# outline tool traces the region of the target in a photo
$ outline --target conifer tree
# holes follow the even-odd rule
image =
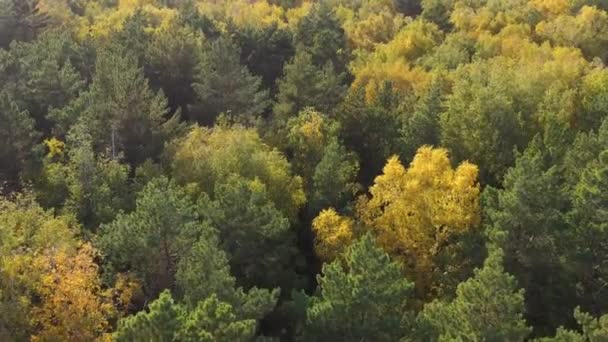
[[[304,341],[358,341],[364,339],[379,341],[396,341],[408,333],[409,316],[407,310],[407,300],[413,285],[402,275],[399,264],[391,261],[388,255],[375,245],[375,241],[370,235],[366,235],[346,250],[344,257],[344,265],[340,259],[324,266],[322,274],[318,279],[320,288],[319,297],[313,297],[307,310],[306,327],[304,333]]]

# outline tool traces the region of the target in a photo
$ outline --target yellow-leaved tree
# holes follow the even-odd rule
[[[330,262],[343,252],[354,241],[353,227],[354,223],[351,218],[339,215],[333,208],[321,210],[319,215],[312,221],[312,228],[315,235],[315,251],[321,260],[325,262]]]
[[[93,260],[98,252],[89,244],[83,244],[75,255],[67,250],[48,250],[42,255],[34,259],[34,267],[42,273],[41,280],[37,287],[37,291],[41,298],[42,305],[33,309],[31,319],[40,329],[36,335],[32,336],[32,341],[47,341],[52,340],[75,341],[90,341],[94,340],[108,331],[109,325],[108,318],[114,314],[114,307],[109,297],[110,292],[102,290],[101,283],[98,274],[98,266]]]
[[[437,268],[436,257],[449,247],[451,239],[469,231],[478,225],[480,218],[479,199],[480,189],[477,179],[478,169],[475,165],[465,162],[453,170],[446,150],[424,146],[419,149],[409,169],[405,168],[397,157],[390,158],[383,170],[383,174],[376,178],[374,184],[370,189],[371,199],[362,197],[357,204],[357,211],[361,222],[375,233],[378,243],[390,254],[402,262],[409,277],[415,280],[419,293],[424,294],[430,289],[433,275]]]

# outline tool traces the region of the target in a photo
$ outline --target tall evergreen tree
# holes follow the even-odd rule
[[[427,304],[418,317],[419,330],[429,329],[421,336],[423,340],[456,341],[524,341],[531,329],[527,327],[523,316],[524,310],[524,290],[517,290],[517,284],[514,277],[505,272],[502,263],[502,251],[493,249],[485,262],[483,268],[476,270],[474,277],[459,285],[454,300],[448,303],[437,301]]]
[[[298,50],[304,50],[311,55],[312,62],[317,66],[322,66],[330,63],[338,75],[346,72],[348,61],[350,57],[346,37],[343,29],[335,14],[335,11],[328,1],[323,0],[313,5],[312,9],[300,22],[294,34],[294,44]]]
[[[207,43],[201,59],[193,86],[198,99],[197,108],[192,110],[193,119],[202,124],[212,124],[219,113],[229,113],[246,120],[263,113],[269,104],[268,91],[261,89],[262,82],[261,78],[253,75],[240,61],[240,49],[228,36],[222,36],[217,39]]]
[[[375,341],[395,341],[408,334],[409,319],[407,309],[407,299],[413,284],[402,275],[399,265],[391,260],[375,243],[370,235],[366,235],[348,249],[344,256],[345,264],[339,259],[323,267],[323,275],[318,277],[320,289],[319,297],[313,297],[307,310],[306,327],[304,333],[304,341],[357,341],[369,339]]]
[[[344,78],[341,74],[337,74],[332,64],[328,63],[321,66],[314,65],[312,55],[304,49],[298,49],[295,56],[289,63],[285,65],[283,78],[279,79],[278,86],[277,102],[273,109],[275,115],[281,120],[287,120],[289,117],[297,115],[301,110],[307,107],[312,107],[324,113],[329,113],[342,98],[345,90]]]
[[[0,182],[9,187],[7,190],[14,189],[19,183],[19,179],[28,161],[32,156],[38,135],[34,127],[34,121],[30,116],[28,112],[21,110],[10,96],[4,91],[0,90],[0,122],[3,122],[0,126]]]
[[[568,207],[568,199],[561,186],[561,176],[558,166],[547,164],[542,142],[538,137],[517,159],[515,166],[507,172],[503,183],[504,189],[499,190],[489,187],[484,191],[484,209],[491,236],[504,250],[504,264],[507,271],[515,276],[519,283],[526,291],[527,320],[540,331],[551,331],[564,322],[572,308],[570,301],[573,295],[569,280],[561,261],[564,251],[560,246],[560,240],[564,238],[564,232],[567,228],[564,213]]]
[[[105,152],[114,160],[122,151],[126,160],[132,164],[139,164],[150,158],[158,158],[165,141],[175,133],[178,127],[178,114],[171,116],[167,107],[167,99],[160,93],[155,94],[150,88],[141,68],[138,67],[134,58],[125,52],[108,50],[103,50],[98,54],[95,75],[88,91],[82,95],[63,111],[67,121],[83,126],[92,137],[95,151]]]

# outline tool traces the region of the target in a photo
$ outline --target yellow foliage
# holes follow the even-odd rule
[[[44,142],[47,147],[49,151],[47,155],[47,157],[51,158],[55,156],[63,156],[63,152],[65,145],[65,143],[53,137],[54,138],[48,139],[47,138]]]
[[[390,2],[366,2],[360,9],[353,9],[340,4],[336,9],[336,16],[340,21],[344,29],[346,35],[352,47],[356,49],[372,50],[377,44],[389,42],[394,36],[406,23],[406,18],[401,14],[394,11],[391,6]]]
[[[315,250],[318,256],[325,262],[330,262],[343,252],[353,241],[353,220],[347,217],[342,217],[332,208],[321,211],[319,215],[312,221],[312,228],[315,235]]]
[[[531,6],[542,14],[546,17],[550,17],[567,14],[569,13],[571,5],[571,0],[531,0]]]
[[[97,253],[93,247],[88,244],[83,244],[75,256],[65,250],[48,250],[42,255],[35,258],[33,265],[42,275],[37,291],[41,299],[41,305],[33,309],[31,318],[34,325],[39,326],[39,331],[32,337],[32,341],[46,341],[50,340],[67,341],[92,341],[106,333],[110,327],[107,319],[113,314],[114,309],[106,293],[102,290],[98,275],[98,267],[93,261]]]
[[[383,174],[377,177],[370,191],[372,197],[368,200],[362,199],[358,204],[358,214],[363,223],[372,228],[376,235],[379,243],[387,252],[400,259],[409,272],[417,281],[418,286],[423,289],[428,289],[430,276],[434,267],[434,258],[443,249],[450,238],[466,232],[476,226],[480,221],[479,197],[480,189],[477,181],[478,167],[467,162],[462,163],[456,170],[452,169],[446,150],[422,147],[418,151],[408,170],[404,168],[397,157],[390,158],[383,170]]]
[[[275,24],[281,29],[288,26],[286,11],[280,6],[271,4],[266,1],[230,0],[226,1],[201,1],[196,5],[199,11],[215,21],[220,26],[229,18],[233,23],[239,27],[266,27]]]
[[[129,274],[122,274],[118,274],[117,279],[115,285],[113,289],[111,289],[112,297],[117,299],[117,306],[120,310],[120,314],[130,311],[130,305],[134,297],[141,296],[143,295],[141,285],[137,279],[133,276]]]
[[[399,92],[406,93],[412,92],[417,93],[421,90],[426,88],[431,78],[430,74],[418,67],[412,68],[403,60],[387,62],[386,62],[377,59],[360,63],[360,66],[355,66],[352,71],[355,76],[351,89],[357,89],[361,87],[365,88],[366,100],[369,104],[376,99],[378,93],[387,81],[391,82],[393,89]]]
[[[409,62],[412,62],[426,53],[438,45],[442,39],[442,33],[436,25],[422,20],[417,20],[407,26],[395,36],[395,38],[388,43],[378,46],[377,52],[381,57],[387,61],[391,61],[403,59]]]
[[[81,20],[81,24],[77,34],[82,39],[90,35],[93,39],[106,40],[110,34],[121,30],[126,19],[134,14],[137,10],[141,10],[142,14],[146,17],[148,24],[145,31],[153,34],[162,30],[169,28],[175,21],[178,15],[177,10],[165,7],[160,8],[155,6],[155,0],[121,0],[117,8],[110,8],[105,10],[97,9],[94,14],[90,15],[87,19]]]
[[[548,39],[555,45],[557,45],[580,48],[588,57],[604,57],[604,53],[608,44],[608,12],[591,6],[583,6],[576,16],[566,15],[561,15],[541,22],[536,25],[536,33],[540,36]]]
[[[309,14],[312,7],[313,2],[304,2],[301,6],[293,8],[287,10],[286,15],[286,19],[289,27],[292,31],[296,29],[299,24],[301,20]]]
[[[457,1],[452,12],[450,19],[456,29],[468,33],[474,37],[476,37],[483,33],[497,34],[505,27],[511,24],[529,24],[531,19],[530,12],[530,5],[527,0],[512,0],[510,1],[500,1],[489,3],[484,1],[480,2]]]
[[[56,217],[49,211],[45,211],[28,196],[18,196],[13,202],[0,198],[0,280],[0,310],[6,310],[9,304],[15,312],[10,315],[8,323],[20,328],[33,341],[89,341],[107,339],[110,326],[108,322],[115,314],[111,294],[118,298],[119,304],[124,307],[128,303],[135,288],[132,281],[120,283],[116,290],[102,290],[97,264],[94,259],[98,257],[96,250],[89,244],[81,244],[75,237],[76,228],[70,218]]]

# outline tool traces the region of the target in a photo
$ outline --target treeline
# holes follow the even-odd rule
[[[0,341],[8,341],[516,341],[604,341],[608,339],[608,71],[608,3],[601,0],[261,0],[0,0]]]

